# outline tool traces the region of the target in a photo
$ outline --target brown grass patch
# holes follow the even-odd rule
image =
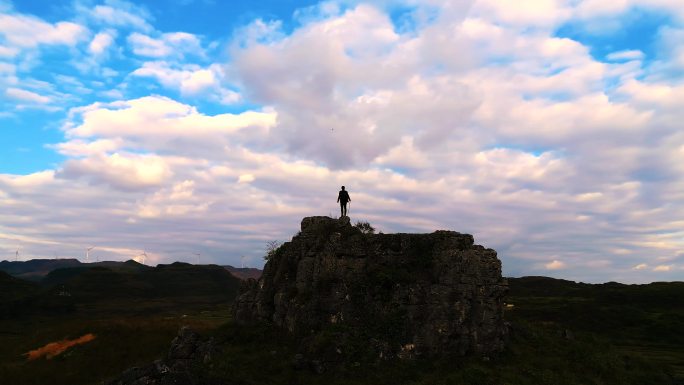
[[[73,340],[64,339],[59,341],[49,343],[42,347],[25,353],[29,362],[44,356],[48,359],[50,359],[62,353],[71,347],[92,341],[96,338],[94,334],[89,333]]]

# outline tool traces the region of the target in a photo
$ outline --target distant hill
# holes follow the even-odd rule
[[[40,281],[42,278],[55,269],[73,267],[84,265],[76,259],[33,259],[28,261],[7,261],[5,260],[0,262],[0,271],[3,271],[15,277],[35,281]]]
[[[130,261],[108,267],[97,266],[93,267],[75,267],[54,270],[45,277],[41,283],[45,287],[63,287],[73,296],[81,300],[91,300],[106,298],[154,298],[205,296],[214,296],[225,301],[233,300],[239,289],[240,281],[225,269],[217,265],[195,265],[178,262],[166,265],[161,264],[153,268]]]
[[[76,259],[34,259],[27,261],[9,261],[5,260],[0,262],[0,270],[7,273],[12,276],[19,278],[37,282],[41,281],[52,272],[58,269],[103,267],[118,270],[131,270],[147,268],[152,268],[151,266],[143,265],[132,260],[124,262],[116,261],[107,261],[88,263],[83,263]],[[220,267],[222,267],[237,277],[244,280],[251,278],[257,279],[261,276],[262,270],[255,268],[240,268],[229,265],[225,265]],[[76,274],[76,270],[66,270],[59,273],[59,275],[65,275]],[[53,275],[48,281],[42,283],[54,283],[55,281],[64,279]]]
[[[51,271],[40,280],[41,285],[48,287],[66,283],[72,279],[93,270],[97,272],[108,271],[115,273],[138,273],[155,268],[131,260],[124,262],[119,262],[109,261],[90,264],[84,264],[80,263],[75,266],[55,269]],[[90,274],[96,274],[91,272]]]
[[[258,280],[261,276],[263,271],[257,268],[242,268],[234,267],[230,265],[222,265],[227,270],[232,274],[237,277],[244,280],[251,278]]]
[[[109,306],[122,301],[131,303],[132,308],[141,301],[157,307],[161,306],[167,308],[182,307],[184,303],[229,304],[237,296],[241,281],[224,268],[217,265],[193,265],[179,262],[151,267],[132,261],[102,264],[80,264],[73,267],[59,268],[50,272],[38,283],[13,277],[4,272],[0,272],[0,318],[36,314],[54,314],[74,311],[78,306],[98,307]]]
[[[565,297],[590,298],[594,301],[616,303],[620,301],[634,305],[643,305],[649,307],[684,307],[684,282],[679,281],[671,282],[655,282],[647,284],[625,284],[614,282],[610,282],[599,284],[590,284],[540,276],[527,276],[518,278],[507,278],[510,290],[509,295],[527,297]]]

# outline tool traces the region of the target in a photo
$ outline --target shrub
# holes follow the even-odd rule
[[[363,234],[373,234],[375,233],[375,229],[370,223],[366,221],[362,222],[358,220],[354,226],[360,230]]]

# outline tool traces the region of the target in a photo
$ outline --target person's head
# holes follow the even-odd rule
[[[345,190],[345,186],[341,186],[341,189],[344,190]]]

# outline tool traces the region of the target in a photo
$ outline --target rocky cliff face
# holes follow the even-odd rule
[[[300,233],[284,244],[271,256],[260,279],[246,281],[234,306],[234,317],[239,322],[268,321],[302,339],[303,352],[345,355],[362,344],[379,358],[429,356],[448,354],[490,354],[502,350],[506,329],[503,317],[503,299],[507,289],[507,281],[501,277],[501,264],[494,250],[475,245],[472,236],[451,231],[438,231],[428,234],[365,234],[349,223],[349,218],[307,217],[302,220]]]

